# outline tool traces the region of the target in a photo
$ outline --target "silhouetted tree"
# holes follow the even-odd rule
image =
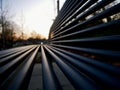
[[[6,43],[7,45],[6,38],[6,32],[9,32],[6,30],[10,30],[8,28],[9,24],[7,24],[11,21],[8,20],[9,15],[8,12],[8,8],[4,8],[3,5],[3,0],[0,0],[0,6],[1,4],[0,9],[0,24],[1,38],[2,48],[6,48]]]

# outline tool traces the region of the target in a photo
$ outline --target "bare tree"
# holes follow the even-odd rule
[[[20,24],[21,28],[21,39],[24,40],[25,38],[24,39],[25,34],[24,36],[24,30],[25,18],[23,13],[23,9],[21,12],[20,21],[21,26]]]
[[[120,18],[120,13],[117,13],[117,14],[107,17],[106,20],[108,22],[114,20],[116,20]],[[118,1],[115,1],[113,2],[106,6],[107,7],[102,8],[102,12],[103,11],[107,9],[110,8],[115,5],[118,4]]]
[[[0,6],[1,4],[0,9],[0,24],[1,34],[2,44],[2,48],[5,48],[6,46],[6,44],[5,35],[6,37],[5,33],[7,29],[6,28],[8,24],[8,15],[9,17],[8,13],[8,9],[6,8],[4,8],[3,4],[3,0],[0,0]]]
[[[1,8],[1,14],[0,18],[1,30],[2,34],[1,32],[2,43],[2,47],[4,47],[5,41],[4,28],[5,18],[3,8],[3,0],[0,0],[1,5],[0,10]]]
[[[1,40],[2,46],[1,46],[3,49],[8,47],[11,46],[12,46],[13,38],[14,29],[14,25],[12,21],[9,20],[10,16],[9,14],[9,10],[7,6],[6,8],[3,4],[3,0],[0,0],[0,24],[1,36]]]
[[[42,39],[42,35],[41,35],[34,31],[32,31],[31,34],[31,38],[36,39]]]

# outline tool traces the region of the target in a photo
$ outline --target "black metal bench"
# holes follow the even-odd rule
[[[16,48],[3,51],[0,52],[0,90],[25,90],[28,86],[28,82],[29,84],[30,79],[34,64],[35,64],[35,60],[34,60],[36,56],[40,46],[36,45],[32,45],[28,46],[20,47]]]
[[[120,37],[120,18],[112,19],[116,14],[120,13],[120,3],[115,4],[108,8],[103,8],[116,0],[66,0],[66,1],[51,27],[49,35],[49,40],[48,44],[35,45],[16,48],[3,51],[0,52],[0,85],[1,89],[8,89],[15,90],[19,89],[24,90],[22,89],[27,89],[31,75],[35,57],[37,54],[38,50],[40,50],[42,55],[42,66],[43,86],[43,90],[60,90],[64,89],[61,85],[59,78],[55,72],[53,63],[55,63],[60,69],[76,90],[120,90],[120,43],[119,45]]]
[[[115,90],[119,90],[120,88],[120,67],[116,65],[120,64],[120,47],[119,49],[120,44],[117,42],[120,42],[120,17],[115,20],[112,19],[113,15],[120,13],[120,3],[115,5],[108,5],[111,3],[116,0],[67,0],[63,7],[56,18],[52,26],[51,27],[49,36],[50,40],[50,45],[48,45],[44,46],[45,49],[50,55],[57,64],[61,70],[72,84],[73,85],[75,89],[81,90],[91,90],[98,89],[103,90],[103,89],[107,90],[111,89]],[[108,8],[104,8],[105,6],[110,7]],[[48,54],[45,56],[48,57]]]

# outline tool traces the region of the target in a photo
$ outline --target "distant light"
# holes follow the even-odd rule
[[[43,42],[40,43],[43,44]]]

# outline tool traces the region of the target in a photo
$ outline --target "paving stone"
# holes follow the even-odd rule
[[[31,78],[29,85],[28,90],[42,90],[42,65],[40,64],[35,64]],[[54,62],[53,65],[54,68],[52,69],[54,69],[55,73],[56,74],[58,79],[59,79],[59,83],[60,82],[63,89],[64,90],[75,90],[71,84],[62,72]]]

